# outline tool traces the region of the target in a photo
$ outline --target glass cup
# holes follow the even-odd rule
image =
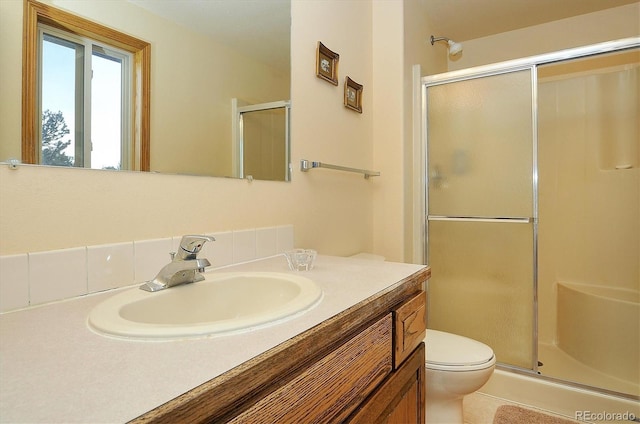
[[[309,249],[294,249],[286,252],[285,253],[288,263],[290,269],[296,271],[308,271],[313,269],[314,263],[317,253],[315,250]]]

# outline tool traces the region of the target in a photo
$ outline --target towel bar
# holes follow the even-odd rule
[[[372,176],[380,176],[380,172],[348,167],[341,166],[324,163],[317,161],[310,161],[302,159],[300,165],[300,171],[306,172],[314,168],[323,168],[364,174],[364,178],[367,179]]]

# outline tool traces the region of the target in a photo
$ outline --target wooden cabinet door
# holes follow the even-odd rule
[[[425,346],[422,342],[398,370],[389,376],[373,394],[352,415],[348,421],[352,424],[358,423],[363,424],[383,423],[388,424],[423,424],[425,420]]]
[[[389,424],[405,424],[418,422],[420,418],[419,411],[419,378],[415,379],[407,391],[388,417],[386,421]]]

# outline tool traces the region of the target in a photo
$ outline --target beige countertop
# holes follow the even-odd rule
[[[96,334],[87,327],[87,317],[93,306],[122,290],[111,291],[8,313],[0,315],[0,422],[55,422],[108,423],[129,421],[199,385],[218,376],[355,305],[391,287],[425,267],[416,265],[326,256],[319,255],[314,270],[301,274],[316,282],[323,290],[323,298],[318,305],[301,315],[282,323],[233,335],[169,341],[143,341],[115,339]],[[265,271],[290,273],[283,255],[219,269],[220,272],[239,271]]]

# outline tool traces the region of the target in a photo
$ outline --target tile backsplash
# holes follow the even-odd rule
[[[182,235],[171,238],[146,240],[13,255],[0,256],[0,313],[43,303],[70,298],[144,282],[155,277],[159,270],[170,261],[169,253],[177,251]],[[210,233],[205,234],[215,237],[216,241],[205,244],[199,256],[208,259],[214,268],[271,256],[293,248],[293,225]]]

